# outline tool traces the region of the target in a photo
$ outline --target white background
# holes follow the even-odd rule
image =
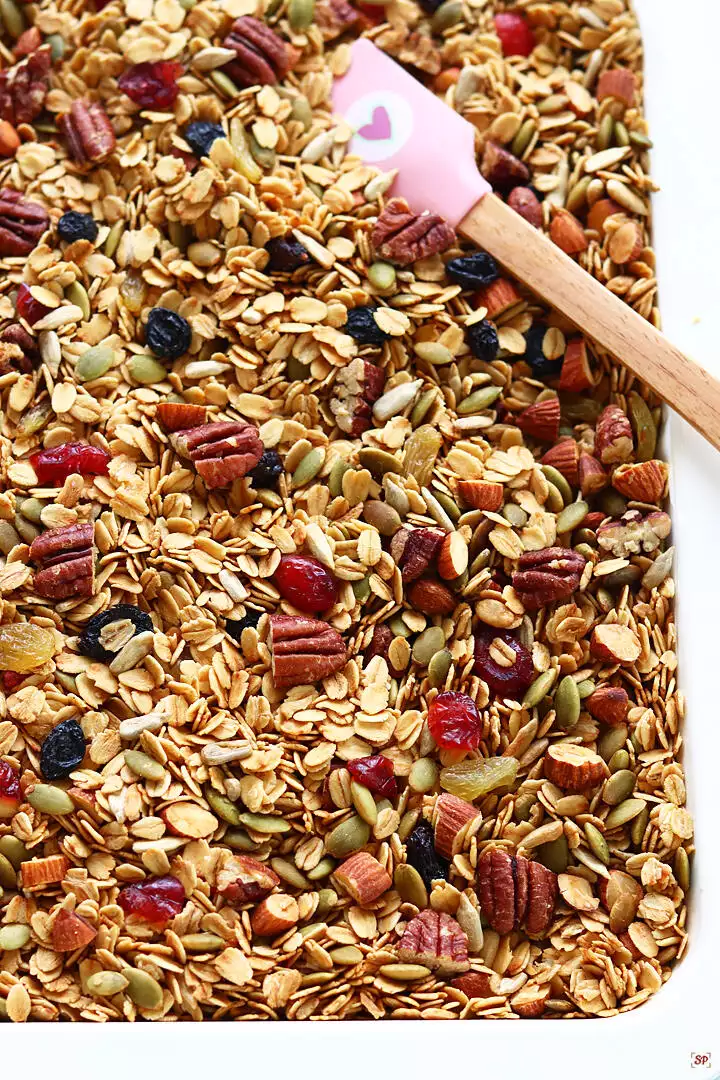
[[[658,996],[635,1012],[613,1020],[443,1023],[273,1024],[2,1025],[3,1075],[60,1080],[143,1080],[313,1078],[375,1080],[438,1077],[449,1080],[671,1080],[720,1077],[720,914],[720,847],[718,837],[720,794],[720,648],[718,630],[720,619],[720,459],[683,421],[671,418],[675,538],[679,553],[681,683],[688,697],[687,754],[691,808],[696,813],[698,854],[694,869],[694,909],[689,956]],[[715,0],[636,0],[645,36],[649,111],[654,141],[653,174],[663,189],[655,200],[655,233],[665,333],[720,378],[720,147],[718,105],[720,16]],[[710,1069],[691,1069],[691,1052],[713,1054]]]

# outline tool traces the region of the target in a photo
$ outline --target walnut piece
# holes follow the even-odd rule
[[[329,404],[339,430],[357,437],[372,426],[372,405],[381,395],[385,380],[384,371],[363,358],[356,358],[338,372],[334,385],[335,397]]]
[[[467,936],[456,920],[446,913],[427,909],[409,922],[399,943],[398,952],[399,958],[404,961],[421,964],[441,974],[452,974],[465,971],[469,968]]]
[[[628,512],[618,521],[604,524],[599,527],[596,534],[599,547],[617,557],[627,557],[633,554],[650,553],[658,549],[663,541],[669,536],[671,529],[671,518],[665,513],[660,511],[651,513],[644,518],[636,509]]]
[[[30,123],[42,112],[49,87],[49,74],[52,62],[51,45],[42,45],[17,64],[0,72],[0,118],[14,126]]]
[[[569,598],[579,586],[586,563],[585,557],[572,550],[558,547],[554,547],[524,553],[519,560],[519,568],[513,575],[513,586],[526,610],[536,610],[545,605]]]
[[[269,866],[252,856],[231,854],[223,860],[217,872],[216,879],[217,890],[228,903],[239,906],[249,903],[256,903],[266,898],[280,882],[280,878]]]
[[[494,931],[502,935],[509,934],[525,923],[527,932],[530,936],[540,936],[547,930],[551,921],[558,890],[556,875],[538,862],[530,861],[521,856],[512,856],[501,849],[490,849],[485,851],[478,864],[478,895],[483,913]]]
[[[387,204],[379,216],[372,233],[372,241],[378,256],[399,266],[407,266],[418,260],[447,250],[456,240],[454,229],[439,215],[428,212],[418,214],[411,210],[407,202],[401,198],[392,198]]]
[[[346,647],[338,631],[325,622],[308,618],[273,614],[270,619],[273,680],[278,688],[287,688],[315,683],[344,668],[347,657]]]
[[[403,583],[413,582],[429,569],[443,542],[445,534],[436,529],[422,527],[412,530],[401,528],[391,539],[390,552],[392,557],[401,570]]]

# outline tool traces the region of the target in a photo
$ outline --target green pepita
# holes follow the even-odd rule
[[[104,243],[104,254],[110,258],[114,256],[120,241],[120,239],[125,230],[125,222],[121,220],[114,223],[111,227]]]
[[[439,767],[433,758],[425,757],[415,761],[411,767],[408,779],[408,785],[411,790],[417,793],[426,793],[432,790],[437,783],[439,775]]]
[[[318,895],[318,902],[315,911],[316,918],[320,919],[324,919],[327,915],[337,904],[338,896],[336,892],[332,889],[327,888],[319,890]]]
[[[410,415],[410,422],[414,429],[421,424],[436,401],[438,397],[437,389],[433,388],[420,394],[414,406]]]
[[[651,411],[645,400],[637,392],[633,391],[628,394],[628,406],[630,419],[636,441],[636,460],[642,462],[651,460],[655,456],[657,441],[657,429]]]
[[[335,860],[328,857],[323,857],[315,867],[307,871],[307,877],[311,882],[322,880],[330,875],[334,870],[336,865]]]
[[[201,953],[218,951],[224,948],[227,943],[225,939],[218,935],[210,933],[190,933],[192,934],[183,935],[180,939],[183,946],[188,952]]]
[[[636,847],[640,847],[649,821],[649,809],[646,804],[644,808],[640,813],[632,822],[630,830],[632,842]]]
[[[630,757],[628,753],[625,749],[620,749],[613,755],[608,763],[611,773],[615,773],[629,768],[630,764]]]
[[[10,37],[16,40],[20,37],[26,27],[26,22],[24,14],[18,5],[12,0],[0,0],[0,14],[3,23]]]
[[[363,954],[361,950],[355,946],[350,945],[348,946],[342,946],[330,952],[334,964],[342,966],[351,966],[360,963],[363,958]]]
[[[333,497],[339,497],[342,493],[342,481],[346,472],[350,471],[352,467],[350,463],[341,457],[337,457],[332,465],[328,477],[328,486],[330,493]]]
[[[63,789],[47,784],[36,784],[27,795],[27,800],[33,808],[45,813],[53,815],[63,815],[71,813],[74,808],[73,800]]]
[[[128,980],[125,976],[119,972],[109,971],[100,971],[88,977],[86,984],[88,992],[94,996],[101,997],[109,997],[121,992],[127,988],[128,984]]]
[[[523,708],[532,708],[538,705],[550,691],[556,680],[558,672],[556,668],[552,668],[538,676],[529,687],[522,702]]]
[[[445,681],[452,662],[452,656],[448,649],[443,649],[433,655],[428,665],[428,679],[433,687],[440,687]]]
[[[396,282],[396,272],[395,268],[392,264],[378,260],[372,263],[368,269],[368,279],[373,288],[380,292],[384,292],[393,288]]]
[[[331,855],[337,858],[342,858],[360,850],[368,843],[370,836],[370,825],[358,815],[354,815],[338,824],[325,838],[326,851]]]
[[[303,126],[306,131],[311,127],[313,118],[312,108],[307,98],[303,95],[299,95],[293,99],[291,114],[292,119],[299,121]]]
[[[134,380],[143,385],[153,385],[167,379],[168,373],[166,367],[154,357],[147,354],[136,354],[131,357],[128,363],[128,370]]]
[[[5,889],[15,890],[17,884],[17,871],[5,855],[0,855],[0,886]]]
[[[485,386],[474,392],[458,404],[456,411],[461,416],[473,415],[481,412],[489,408],[500,396],[502,392],[502,387],[490,386]]]
[[[45,42],[51,46],[51,55],[53,62],[60,60],[64,55],[66,46],[64,38],[58,33],[48,35]]]
[[[676,851],[674,862],[674,873],[680,888],[687,892],[690,886],[690,862],[688,854],[685,848],[681,847]]]
[[[358,602],[363,603],[368,599],[371,593],[370,578],[369,575],[358,581],[352,582],[351,585],[353,592]]]
[[[325,451],[319,448],[313,448],[302,458],[294,472],[292,478],[292,487],[296,489],[305,485],[315,478],[321,470],[325,461]]]
[[[393,536],[403,524],[398,512],[386,502],[379,500],[368,500],[365,504],[363,514],[364,520],[371,525],[383,536]]]
[[[431,626],[426,629],[419,634],[413,645],[412,652],[412,657],[415,662],[424,666],[428,665],[434,655],[444,647],[445,641],[445,634],[441,627]]]
[[[572,489],[564,476],[554,467],[550,465],[542,465],[541,470],[548,481],[557,489],[561,496],[565,506],[572,503],[573,497]]]
[[[565,730],[570,730],[575,727],[580,717],[581,705],[580,697],[576,683],[572,676],[568,675],[561,680],[556,691],[554,701],[558,724]]]
[[[258,844],[250,838],[248,834],[242,829],[230,829],[224,834],[222,842],[232,849],[249,852],[253,852],[258,850]]]
[[[244,813],[240,815],[240,823],[255,832],[270,835],[282,834],[290,832],[292,827],[290,823],[279,817],[275,816],[250,813]]]
[[[271,859],[271,867],[281,879],[294,888],[301,889],[308,889],[308,882],[306,878],[293,863],[283,858],[278,857]]]
[[[98,345],[87,350],[78,358],[75,368],[75,376],[82,383],[89,382],[102,376],[112,367],[114,359],[114,352],[110,347]]]
[[[563,833],[556,839],[539,846],[537,849],[537,858],[542,864],[555,873],[564,873],[568,866],[569,862],[569,849],[566,837]]]
[[[83,321],[89,321],[91,314],[91,307],[89,297],[86,289],[79,281],[75,280],[69,285],[65,291],[65,297],[70,303],[78,306],[82,312]]]
[[[608,830],[615,829],[628,823],[638,816],[646,807],[647,804],[642,800],[638,799],[627,799],[612,809],[605,820],[605,824]]]
[[[605,150],[612,145],[615,122],[613,117],[610,113],[606,113],[599,125],[596,136],[596,146],[598,150]]]
[[[587,822],[584,827],[585,835],[591,851],[604,865],[609,865],[610,859],[610,855],[608,846],[601,832],[592,823]]]
[[[137,775],[149,781],[158,783],[162,781],[166,775],[166,771],[160,763],[148,755],[139,751],[129,750],[124,751],[124,759],[127,766]]]
[[[127,982],[126,992],[128,997],[140,1008],[154,1010],[160,1007],[163,1001],[163,991],[159,982],[146,972],[135,968],[125,968],[122,973]]]
[[[0,837],[0,852],[12,865],[18,871],[22,862],[30,858],[28,850],[24,844],[20,840],[10,834]]]
[[[418,981],[427,978],[431,973],[430,969],[422,965],[407,963],[392,963],[381,966],[377,972],[387,978],[402,982],[407,982]]]
[[[210,79],[221,94],[230,99],[233,99],[239,96],[240,92],[236,85],[232,81],[225,72],[216,69],[211,71],[209,75]],[[258,177],[254,182],[257,182]]]
[[[623,769],[613,774],[605,783],[602,793],[602,798],[605,803],[611,806],[617,806],[625,800],[627,800],[635,788],[636,779],[635,774],[631,770]]]
[[[14,951],[22,948],[29,942],[31,935],[30,927],[25,924],[6,924],[0,930],[0,950],[5,951]]]
[[[585,679],[576,684],[581,701],[589,697],[596,689],[595,683],[589,679]]]
[[[417,869],[409,864],[400,863],[396,866],[394,876],[394,886],[403,900],[414,905],[420,909],[426,908],[429,902],[427,890],[422,878]]]
[[[222,820],[234,826],[239,826],[241,823],[241,815],[239,809],[230,799],[209,787],[205,792],[205,796],[209,805],[215,814]]]
[[[289,0],[287,11],[289,24],[294,31],[301,31],[307,29],[312,23],[314,18],[315,0]]]
[[[452,26],[461,21],[463,17],[463,6],[461,0],[446,0],[437,9],[431,19],[431,29],[434,34],[438,35]]]
[[[377,823],[378,815],[377,806],[370,790],[353,778],[350,784],[351,797],[354,806],[359,816],[372,827]]]
[[[556,526],[558,534],[562,534],[576,529],[585,518],[589,510],[589,504],[581,499],[575,502],[568,504],[558,516]]]
[[[513,140],[510,148],[512,153],[517,157],[521,158],[530,144],[536,132],[536,121],[529,119],[522,123]]]
[[[398,458],[386,451],[373,447],[369,447],[360,449],[358,455],[358,459],[361,466],[369,470],[374,477],[379,478],[388,473],[397,473],[401,472]]]

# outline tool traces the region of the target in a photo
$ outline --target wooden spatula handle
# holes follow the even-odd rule
[[[487,195],[478,202],[460,224],[459,231],[491,254],[518,279],[579,327],[587,335],[648,385],[716,448],[720,450],[720,382],[683,354],[649,323],[584,270],[545,236],[526,222],[513,210],[494,195]]]

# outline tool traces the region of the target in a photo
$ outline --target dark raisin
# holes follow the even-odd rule
[[[460,285],[465,289],[478,289],[486,286],[496,280],[499,276],[499,270],[493,257],[485,252],[477,252],[470,255],[456,258],[446,263],[446,271],[451,281]]]
[[[98,234],[98,226],[90,214],[86,214],[74,211],[70,211],[62,215],[58,222],[57,229],[59,237],[66,242],[71,242],[82,239],[94,242]]]
[[[266,488],[275,489],[278,479],[285,469],[278,453],[274,450],[266,450],[262,455],[259,462],[247,475],[253,488]]]
[[[43,777],[51,781],[66,777],[80,765],[85,755],[86,746],[84,732],[76,719],[69,719],[60,723],[50,732],[41,745],[40,754],[40,766]]]
[[[219,125],[204,121],[196,121],[189,124],[184,132],[184,138],[195,154],[199,157],[208,156],[214,140],[225,137],[224,129]]]
[[[424,821],[420,821],[408,838],[406,844],[406,850],[407,862],[417,870],[429,891],[433,881],[439,879],[447,879],[448,873],[448,863],[437,854],[434,844],[434,831],[430,824]]]
[[[429,15],[434,14],[444,0],[419,0],[419,5],[424,12]]]
[[[269,253],[270,258],[264,270],[270,273],[290,273],[310,262],[310,256],[305,248],[290,232],[282,236],[271,239],[265,246],[265,250]]]
[[[110,662],[122,646],[114,651],[101,644],[101,632],[113,623],[130,622],[134,630],[132,635],[122,634],[119,639],[124,645],[130,637],[154,629],[150,615],[135,606],[127,604],[119,604],[92,617],[88,622],[78,640],[78,647],[81,654],[102,662]]]
[[[348,312],[347,320],[343,330],[361,344],[370,345],[381,345],[390,337],[377,324],[375,320],[375,307],[356,307]]]
[[[240,643],[243,630],[247,628],[256,628],[263,612],[249,609],[243,618],[238,620],[232,619],[227,619],[225,628],[229,636],[238,643]]]
[[[156,307],[150,311],[147,322],[146,331],[146,343],[155,355],[164,358],[175,360],[188,351],[191,341],[191,329],[187,320],[176,312],[166,308]]]
[[[466,330],[466,338],[471,351],[476,358],[489,363],[496,358],[499,347],[499,341],[496,329],[488,320],[484,319],[469,326]]]
[[[531,367],[534,378],[541,379],[554,377],[560,374],[563,363],[564,356],[551,360],[547,359],[543,352],[543,341],[548,328],[546,324],[536,322],[525,335],[526,344],[525,361]]]

